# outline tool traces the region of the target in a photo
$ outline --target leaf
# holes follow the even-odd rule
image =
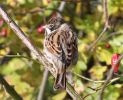
[[[118,100],[118,97],[121,95],[119,93],[120,89],[118,86],[117,88],[115,84],[114,86],[112,85],[108,87],[105,92],[104,99],[105,100]]]
[[[103,73],[106,71],[107,67],[105,66],[101,67],[103,66],[96,65],[92,67],[89,71],[89,72],[91,75],[92,79],[99,80],[103,78]]]
[[[16,71],[23,68],[26,68],[27,64],[26,63],[26,59],[23,59],[23,60],[19,58],[20,59],[15,58],[13,59],[12,60],[7,63],[9,64],[6,64],[1,67],[0,68],[0,72],[3,74],[7,75]]]
[[[110,63],[111,65],[111,56],[112,56],[111,52],[107,50],[100,47],[99,46],[97,52],[96,50],[97,54],[96,55],[99,61],[103,62],[107,62],[105,63],[109,65]]]
[[[77,80],[75,83],[75,84],[74,88],[77,93],[80,94],[84,91],[84,86],[80,80]]]
[[[114,39],[109,41],[109,42],[111,45],[114,51],[114,53],[122,53],[123,51],[123,35],[119,35],[121,36],[118,36],[114,38],[112,38]]]
[[[65,90],[64,92],[62,92],[52,97],[52,100],[63,100],[65,98],[66,94]]]
[[[79,60],[75,68],[75,70],[78,74],[79,73],[82,71],[86,70],[87,68],[86,64],[82,61]]]
[[[28,98],[28,100],[32,98],[31,97],[30,93],[34,92],[33,91],[33,87],[32,87],[27,83],[21,80],[21,76],[16,73],[12,73],[12,74],[6,76],[5,79],[8,80],[6,81],[10,83],[9,84],[13,86],[18,93],[27,100],[26,98]],[[26,94],[26,95],[25,96],[25,94]]]

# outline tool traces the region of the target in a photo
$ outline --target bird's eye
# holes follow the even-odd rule
[[[52,28],[54,27],[54,24],[50,24],[49,27]]]
[[[49,29],[53,31],[54,29],[54,24],[50,24],[49,27]]]

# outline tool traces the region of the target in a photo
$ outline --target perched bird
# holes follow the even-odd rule
[[[70,28],[68,24],[64,23],[61,24],[61,19],[59,18],[55,18],[54,20],[50,20],[50,22],[46,25],[44,26],[45,30],[44,48],[44,52],[46,57],[51,64],[53,64],[53,68],[51,69],[55,70],[57,77],[56,75],[56,79],[54,85],[54,89],[65,89],[66,87],[66,68],[67,68],[72,64],[76,64],[78,59],[78,50],[77,41],[77,37],[76,33],[73,32],[71,28]]]

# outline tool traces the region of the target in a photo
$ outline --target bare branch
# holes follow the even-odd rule
[[[106,25],[98,37],[92,44],[90,44],[90,46],[88,47],[88,49],[90,51],[90,50],[93,51],[93,49],[95,46],[101,39],[103,37],[104,34],[107,31],[107,26]],[[92,49],[92,50],[91,49]]]
[[[109,27],[109,23],[108,18],[109,20],[108,15],[108,13],[107,0],[103,0],[103,7],[104,7],[103,11],[104,9],[103,14],[104,12],[105,25],[102,31],[96,40],[91,44],[90,45],[88,48],[88,50],[90,50],[94,48],[95,46],[101,39]]]
[[[108,18],[109,19],[108,13],[108,9],[107,0],[103,0],[104,13],[105,25],[108,29],[109,25],[108,27],[109,24]]]
[[[100,80],[98,81],[90,79],[84,76],[80,75],[76,73],[72,73],[74,74],[80,78],[81,78],[90,82],[97,83],[105,83],[106,80]],[[110,79],[110,83],[111,83],[117,80],[122,76],[120,75],[115,74],[119,77],[115,78],[114,77],[111,81]]]
[[[43,75],[43,80],[42,78],[41,83],[40,90],[38,94],[37,100],[43,100],[44,91],[45,89],[48,77],[48,74],[49,72],[46,68]]]
[[[4,79],[2,75],[0,75],[0,84],[2,84],[6,90],[8,94],[9,93],[15,100],[23,100],[21,96],[17,93],[13,87],[9,85],[5,79]]]
[[[105,81],[104,80],[96,81],[88,78],[84,76],[78,74],[74,72],[73,74],[80,78],[81,78],[90,82],[99,83],[104,83]]]
[[[19,27],[8,15],[4,10],[1,5],[0,8],[0,14],[5,21],[6,23],[7,21],[7,23],[15,33],[18,37],[19,38],[21,39],[24,44],[28,47],[30,51],[34,54],[41,64],[43,64],[45,68],[49,70],[54,77],[56,77],[56,73],[52,70],[51,69],[52,64],[50,64],[44,56],[33,44],[29,39]],[[67,85],[66,90],[68,93],[69,94],[73,97],[74,95],[74,99],[75,97],[78,98],[80,100],[82,100],[81,96],[79,96],[79,95],[75,93],[75,91],[68,82]],[[71,95],[72,93],[73,95]]]
[[[117,32],[113,32],[111,33],[107,36],[103,38],[102,37],[102,41],[105,41],[110,38],[114,36],[120,35],[123,34],[123,32],[119,32],[121,31]]]
[[[62,1],[58,9],[59,12],[62,12],[65,6],[66,2],[64,1]],[[61,17],[61,14],[59,13],[56,14],[58,15],[56,16]]]

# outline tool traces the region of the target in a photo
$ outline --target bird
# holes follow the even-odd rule
[[[77,38],[77,34],[74,32],[73,31],[67,23],[63,23],[60,18],[55,17],[55,18],[50,20],[48,24],[44,26],[45,31],[44,46],[44,52],[45,56],[49,62],[53,65],[52,69],[56,72],[56,76],[54,84],[54,88],[55,90],[60,89],[66,89],[66,69],[70,66],[77,63],[78,57],[78,51]]]

